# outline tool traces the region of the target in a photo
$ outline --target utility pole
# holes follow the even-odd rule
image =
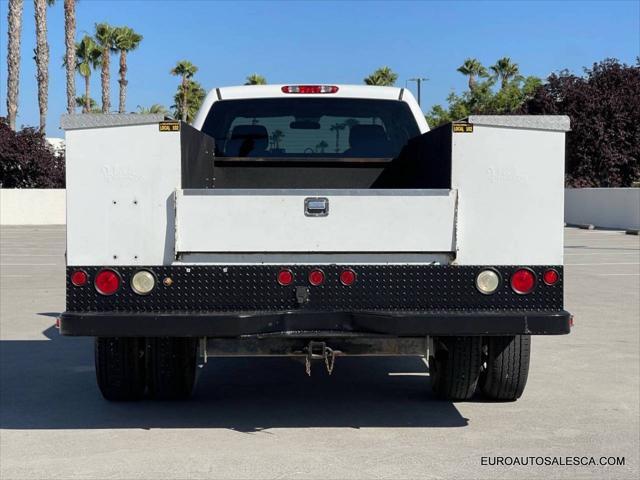
[[[414,77],[416,78],[411,78],[406,81],[415,81],[417,84],[417,100],[419,105],[421,105],[421,85],[422,81],[428,81],[428,78],[422,77]]]

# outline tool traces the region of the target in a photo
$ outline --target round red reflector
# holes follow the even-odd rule
[[[354,271],[350,269],[349,269],[342,271],[340,275],[340,281],[344,286],[348,286],[352,285],[355,281],[356,279],[356,275]]]
[[[83,286],[87,283],[88,277],[86,273],[86,272],[79,270],[78,271],[74,271],[71,276],[71,281],[73,285],[78,287]]]
[[[95,287],[98,292],[103,295],[111,295],[115,293],[119,288],[120,284],[120,278],[118,274],[114,271],[109,269],[104,269],[99,272],[96,276],[95,281]]]
[[[323,283],[325,278],[324,273],[320,270],[316,269],[311,271],[308,278],[311,285],[316,286],[317,286]]]
[[[543,279],[544,283],[551,286],[557,283],[559,279],[559,275],[557,271],[553,269],[550,269],[545,271],[543,275]]]
[[[528,294],[534,289],[535,285],[535,277],[534,273],[530,270],[526,269],[518,269],[511,277],[511,286],[514,291],[519,294]]]
[[[277,280],[280,285],[285,286],[290,285],[292,282],[294,277],[292,272],[290,271],[292,270],[284,269],[280,271],[279,272],[277,276]]]

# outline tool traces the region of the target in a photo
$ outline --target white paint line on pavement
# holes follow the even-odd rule
[[[51,254],[0,254],[0,257],[57,257],[61,255]]]
[[[604,274],[595,274],[598,276],[640,276],[640,273],[606,273]]]
[[[586,266],[611,265],[640,265],[640,263],[636,262],[619,262],[617,263],[566,263],[563,265],[568,266]]]
[[[20,277],[33,277],[33,275],[2,275],[0,274],[1,277],[4,278],[13,277],[11,278]]]
[[[52,263],[47,263],[43,264],[35,263],[22,263],[10,264],[0,263],[0,267],[5,266],[55,266],[60,264]]]
[[[55,243],[44,244],[40,243],[32,244],[8,244],[2,243],[0,246],[3,250],[10,249],[18,249],[16,248],[25,249],[29,249],[29,250],[33,249],[54,248],[64,248],[64,243]]]
[[[10,246],[8,245],[19,246],[23,245],[30,246],[42,244],[64,244],[66,239],[38,239],[35,241],[31,241],[7,240],[3,239],[0,244],[3,245]]]
[[[576,228],[574,229],[566,229],[565,232],[568,233],[574,233],[592,235],[592,234],[609,235],[624,234],[626,230],[599,230],[597,229],[591,230]]]
[[[640,256],[640,250],[636,251],[638,252],[601,252],[593,253],[595,252],[587,253],[565,253],[564,256],[582,256],[603,255],[609,255],[613,256],[622,255],[631,255]]]
[[[19,256],[17,255],[24,256],[34,256],[34,255],[30,253],[30,254],[22,253],[26,250],[22,250],[23,251],[18,251],[14,253],[16,254],[10,253],[4,254],[1,256]],[[63,257],[65,252],[63,251],[62,251],[59,253],[56,252],[58,256]],[[54,254],[46,254],[46,256],[56,256],[55,252]],[[27,250],[25,251],[27,252],[31,252],[31,250]],[[2,249],[2,251],[7,251],[6,249]],[[45,251],[49,252],[52,250],[46,250]],[[43,250],[39,250],[40,253]],[[11,252],[14,252],[12,249]]]

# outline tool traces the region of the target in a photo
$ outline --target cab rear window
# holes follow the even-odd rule
[[[223,100],[214,103],[201,130],[215,139],[217,157],[238,158],[283,158],[308,159],[355,158],[392,158],[397,156],[408,140],[420,134],[417,124],[406,102],[394,100],[298,97],[294,98],[282,98]]]

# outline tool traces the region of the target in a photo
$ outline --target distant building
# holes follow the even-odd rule
[[[53,150],[54,155],[59,156],[64,153],[65,149],[65,142],[63,138],[59,138],[51,137],[50,138],[46,138],[47,143],[50,145],[52,152]]]

